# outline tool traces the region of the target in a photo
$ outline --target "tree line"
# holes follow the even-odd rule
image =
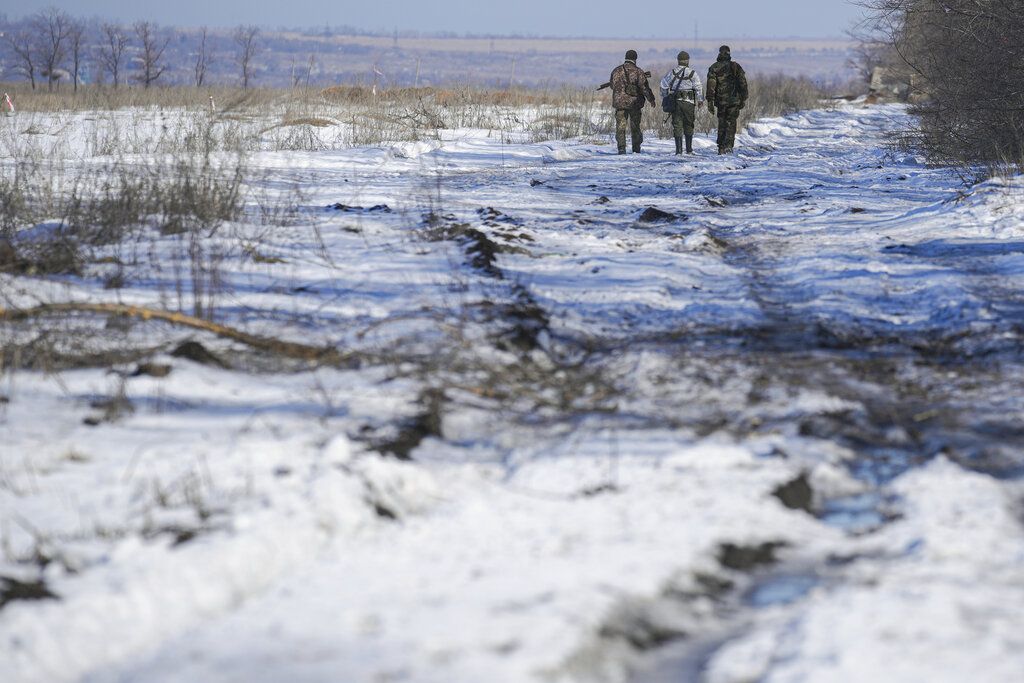
[[[98,77],[95,81],[108,83],[114,88],[133,83],[149,88],[160,83],[167,70],[167,49],[172,41],[185,35],[148,21],[139,21],[128,25],[115,23],[88,21],[75,17],[60,9],[50,8],[38,12],[19,22],[3,22],[3,45],[8,53],[3,61],[5,77],[12,74],[28,79],[33,90],[43,85],[49,90],[59,87],[63,80],[69,81],[76,92],[82,81],[83,70],[88,65]],[[259,27],[240,25],[231,32],[233,53],[230,57],[244,89],[254,84],[256,60],[261,48],[261,33]],[[195,86],[200,87],[207,83],[211,64],[217,57],[211,46],[212,33],[204,26],[199,30],[190,47],[191,77]]]
[[[868,30],[874,42],[869,44],[872,58],[902,72],[914,95],[914,110],[920,119],[920,129],[915,141],[933,161],[958,165],[993,164],[1024,164],[1024,9],[1020,0],[862,0],[861,4],[869,10]]]

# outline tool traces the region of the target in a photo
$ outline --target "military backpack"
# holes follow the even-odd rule
[[[680,98],[683,97],[683,93],[676,90],[680,84],[687,76],[686,67],[684,67],[682,71],[671,84],[667,95],[662,98],[662,110],[666,113],[674,113],[677,109]],[[692,78],[695,72],[691,70],[688,78]]]

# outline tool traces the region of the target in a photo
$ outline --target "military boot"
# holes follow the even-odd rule
[[[692,133],[691,135],[686,135],[685,141],[686,143],[686,153],[691,155],[694,154],[693,149],[693,137]]]
[[[683,139],[677,136],[674,138],[675,144],[675,154],[680,156],[683,152]]]

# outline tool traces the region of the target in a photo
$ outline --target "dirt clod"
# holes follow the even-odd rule
[[[22,600],[33,601],[53,599],[58,599],[58,596],[49,590],[44,581],[24,582],[12,578],[0,576],[0,609],[12,602]]]
[[[428,437],[442,438],[442,422],[446,398],[443,390],[429,388],[420,395],[418,402],[421,406],[421,411],[412,417],[405,420],[398,425],[398,434],[392,439],[378,442],[373,446],[377,451],[404,461],[412,460],[411,453]]]
[[[655,207],[649,207],[641,213],[638,219],[640,223],[654,223],[671,222],[679,219],[679,216],[659,209]]]
[[[729,543],[723,544],[719,547],[717,558],[722,567],[739,571],[751,571],[759,567],[774,565],[777,561],[776,551],[787,546],[785,542],[768,542],[757,545],[742,546]]]
[[[171,352],[171,357],[187,359],[202,365],[214,366],[224,368],[229,368],[227,363],[198,342],[190,340],[182,343]]]
[[[147,376],[158,378],[166,378],[172,371],[172,365],[147,362],[145,363],[140,363],[132,373],[132,377]]]
[[[368,208],[367,207],[348,205],[341,203],[336,203],[329,208],[331,208],[337,211],[355,213],[391,213],[392,209],[386,204],[375,205]]]
[[[809,513],[813,513],[813,491],[806,473],[801,473],[797,478],[779,487],[772,494],[777,498],[789,509],[802,510]]]

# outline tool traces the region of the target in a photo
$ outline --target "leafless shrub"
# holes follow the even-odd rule
[[[242,216],[245,200],[243,181],[246,175],[246,159],[241,153],[227,159],[221,152],[216,157],[210,154],[183,154],[167,159],[115,161],[99,167],[78,167],[31,155],[22,163],[0,169],[0,199],[4,200],[0,220],[4,250],[0,270],[24,275],[81,274],[85,263],[96,261],[91,254],[96,248],[116,255],[103,260],[118,265],[117,273],[104,275],[105,286],[125,280],[122,260],[116,257],[122,243],[173,235],[179,240],[179,260],[185,267],[176,268],[180,307],[187,293],[191,296],[190,308],[197,317],[211,317],[216,296],[224,289],[219,269],[231,246],[215,237],[223,225]]]
[[[920,101],[913,109],[920,119],[920,129],[911,141],[937,163],[957,165],[1021,163],[1024,158],[1024,18],[1019,0],[865,0],[862,4],[871,12],[870,29],[897,53],[911,73],[912,94]]]

